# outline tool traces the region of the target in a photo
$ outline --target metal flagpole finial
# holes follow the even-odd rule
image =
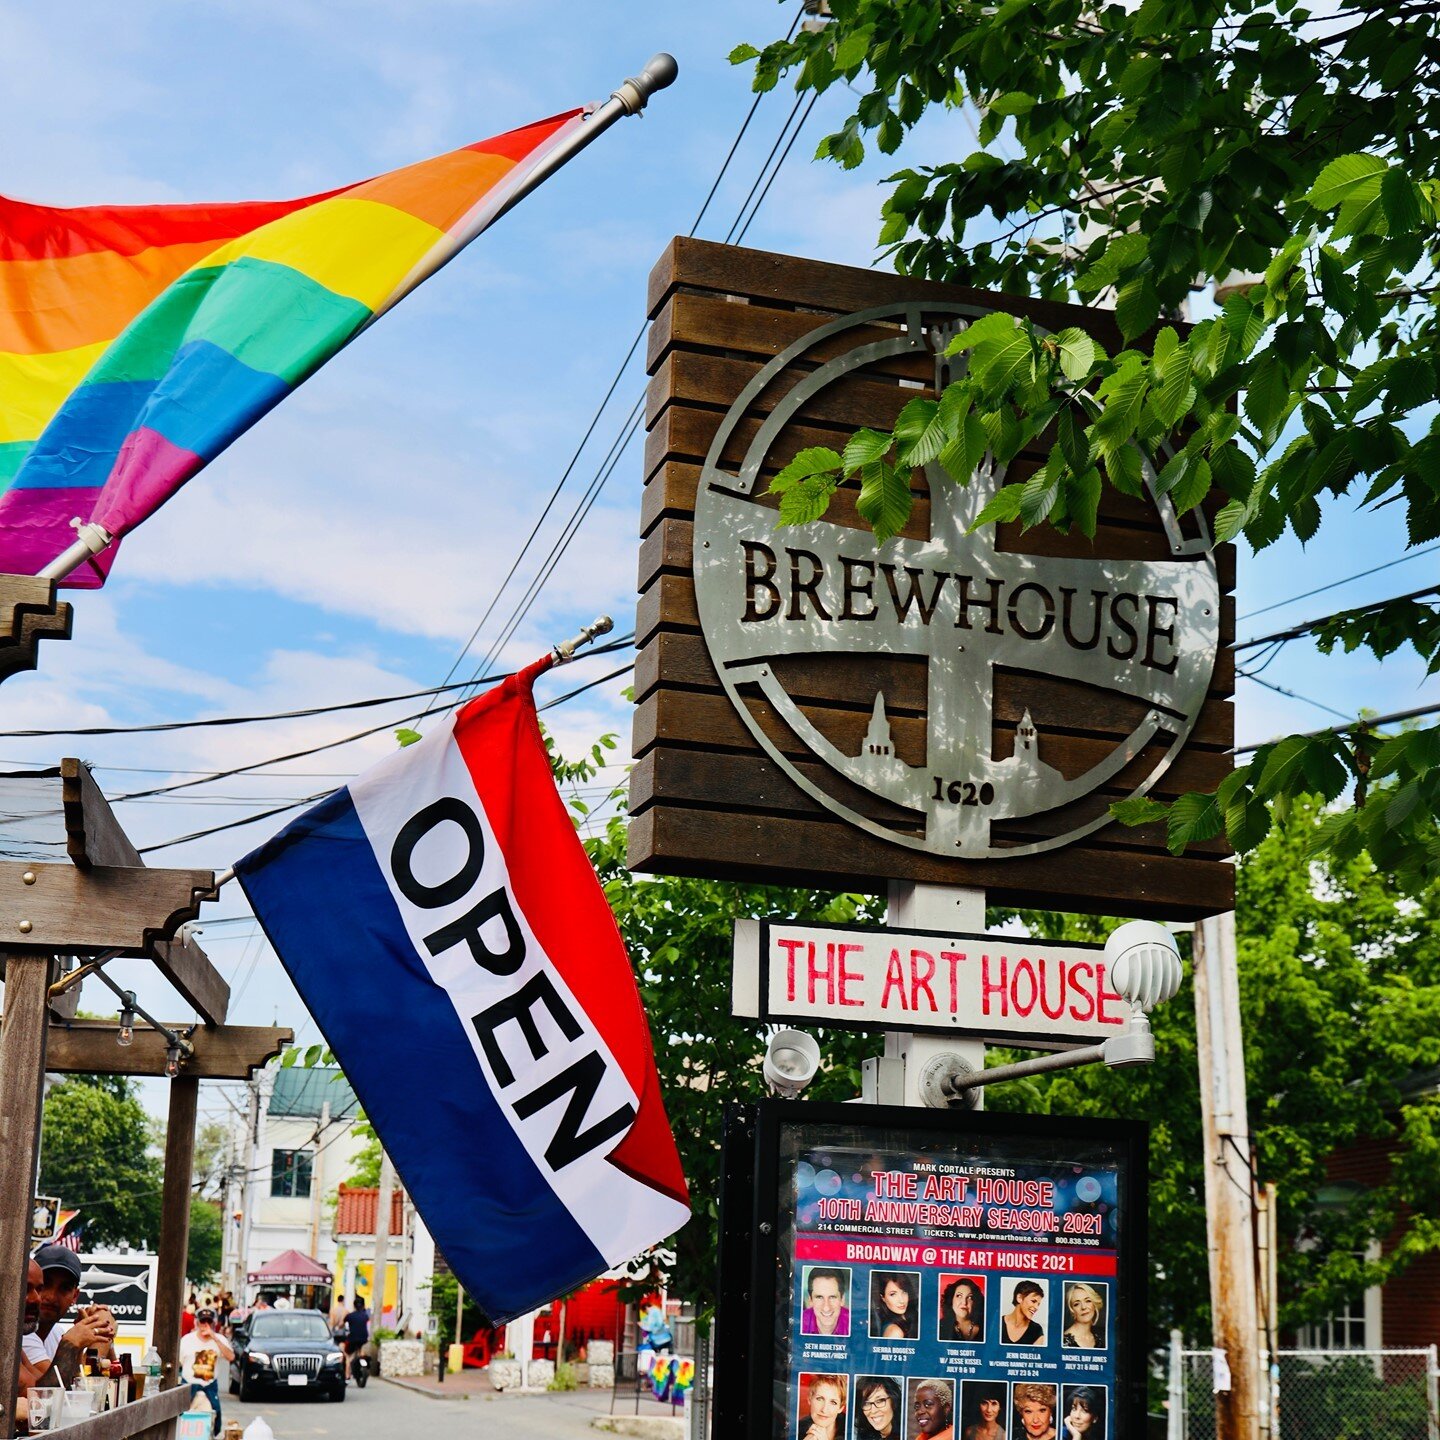
[[[613,620],[607,615],[601,615],[588,626],[582,628],[578,635],[555,646],[553,650],[554,663],[561,664],[571,661],[580,647],[613,630]]]
[[[638,76],[628,78],[615,90],[611,92],[611,97],[623,106],[627,115],[637,114],[643,110],[652,94],[672,84],[678,76],[678,64],[673,56],[665,52],[659,52],[649,60]]]

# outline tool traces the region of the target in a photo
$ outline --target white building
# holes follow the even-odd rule
[[[361,1114],[357,1098],[339,1068],[268,1067],[251,1079],[247,1117],[233,1135],[223,1272],[234,1295],[246,1304],[260,1287],[245,1285],[245,1276],[292,1249],[315,1260],[334,1276],[334,1294],[353,1298],[358,1264],[363,1264],[366,1281],[374,1251],[375,1191],[350,1190],[341,1198],[340,1187],[352,1177],[358,1157],[369,1141],[354,1131]],[[434,1244],[410,1201],[396,1185],[396,1215],[388,1248],[389,1267],[398,1279],[401,1315],[409,1328],[423,1327],[434,1266]],[[368,1192],[368,1229],[361,1236],[346,1228],[361,1211]]]
[[[270,1068],[258,1072],[251,1082],[247,1117],[234,1136],[222,1268],[231,1291],[244,1302],[251,1298],[244,1276],[290,1249],[309,1256],[334,1273],[337,1249],[331,1234],[331,1214],[338,1185],[352,1173],[356,1157],[367,1141],[354,1133],[360,1107],[352,1089],[337,1068]]]

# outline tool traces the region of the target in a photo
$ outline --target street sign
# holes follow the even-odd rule
[[[732,1013],[767,1022],[966,1035],[1037,1048],[1095,1043],[1128,1030],[1131,1011],[1108,981],[1102,945],[1059,944],[1017,935],[914,931],[878,927],[805,925],[781,920],[740,920],[735,923]]]
[[[31,1242],[32,1246],[42,1245],[53,1240],[57,1232],[61,1203],[60,1198],[51,1196],[36,1196],[33,1201]]]
[[[740,1440],[798,1440],[838,1411],[836,1434],[983,1435],[993,1426],[1022,1439],[1056,1434],[1079,1402],[1104,1440],[1139,1440],[1145,1433],[1146,1355],[1145,1219],[1147,1130],[1133,1122],[770,1101],[727,1108],[722,1164],[720,1280],[715,1432]]]
[[[803,448],[840,447],[859,426],[889,427],[909,399],[938,394],[960,363],[944,354],[950,336],[997,307],[1026,314],[1041,335],[1077,324],[1116,344],[1111,314],[688,241],[676,241],[651,278],[652,368],[641,562],[630,863],[633,869],[872,888],[882,879],[980,887],[997,901],[1185,919],[1229,908],[1234,888],[1223,839],[1171,856],[1162,826],[1133,830],[1111,820],[1110,805],[1133,794],[1167,798],[1215,786],[1230,770],[1234,554],[1214,543],[1207,509],[1178,513],[1168,495],[1104,490],[1093,537],[1016,524],[970,528],[998,487],[1026,480],[1045,464],[1048,438],[1002,466],[989,456],[963,486],[933,464],[913,471],[910,521],[882,546],[858,518],[854,486],[841,487],[822,519],[780,530],[769,480]]]

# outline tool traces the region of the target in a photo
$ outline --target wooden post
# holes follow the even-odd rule
[[[388,1249],[394,1180],[394,1170],[387,1152],[382,1149],[377,1201],[374,1256],[372,1267],[371,1303],[372,1313],[372,1332],[382,1324],[383,1319],[386,1270],[388,1263]],[[400,1299],[397,1286],[397,1320]]]
[[[171,1081],[165,1149],[160,1245],[157,1273],[154,1343],[162,1359],[161,1387],[167,1389],[179,1384],[178,1353],[181,1318],[184,1304],[195,1130],[199,1079],[183,1074]]]
[[[1198,1056],[1204,1147],[1206,1207],[1216,1380],[1216,1440],[1258,1440],[1260,1411],[1259,1318],[1251,1161],[1233,912],[1199,922],[1195,927],[1194,972]]]
[[[0,1300],[0,1433],[13,1435],[19,1357],[30,1243],[37,1151],[43,1102],[51,956],[11,952],[6,962],[3,1024],[0,1028],[0,1297],[9,1294],[10,1301]]]

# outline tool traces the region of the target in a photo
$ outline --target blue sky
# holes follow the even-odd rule
[[[233,199],[303,194],[391,168],[604,95],[659,48],[676,54],[682,75],[641,120],[624,121],[328,366],[125,543],[107,589],[76,595],[75,640],[43,648],[40,672],[5,683],[4,728],[124,724],[298,708],[422,688],[444,679],[540,511],[643,319],[646,275],[671,236],[688,230],[751,101],[747,74],[724,60],[737,41],[762,42],[787,28],[796,7],[754,0],[678,5],[641,0],[557,8],[495,0],[226,0],[44,5],[0,0],[8,79],[0,98],[0,191],[53,204]],[[873,263],[881,178],[899,163],[925,163],[971,148],[971,131],[958,115],[930,120],[899,155],[847,174],[808,158],[855,98],[840,86],[822,98],[745,240],[752,246],[861,265]],[[0,741],[0,760],[27,764],[79,753],[113,795],[326,742],[404,713],[404,707],[173,735]],[[551,580],[498,658],[505,668],[528,659],[602,610],[631,626],[641,465],[632,444]],[[394,744],[385,733],[268,773],[118,807],[138,844],[159,843],[341,782]],[[1290,541],[1240,565],[1241,617],[1402,554],[1400,517],[1341,506],[1306,550]],[[1336,709],[1391,711],[1440,698],[1413,658],[1323,660],[1299,642],[1276,658],[1264,678]],[[316,1032],[232,889],[208,913],[204,944],[236,990],[235,1020],[291,1024],[306,1041]],[[764,98],[700,234],[723,239],[794,101],[785,89]],[[1435,555],[1239,623],[1242,638],[1434,581]],[[519,579],[548,553],[644,380],[633,363]],[[1328,723],[1324,710],[1242,681],[1237,726],[1241,742]],[[617,680],[552,713],[557,732],[571,747],[630,724]],[[281,823],[269,821],[164,851],[156,860],[224,868]],[[524,591],[512,587],[457,676],[469,677]],[[607,658],[545,680],[541,700],[614,667]],[[186,1014],[157,978],[130,969],[161,1013]]]

